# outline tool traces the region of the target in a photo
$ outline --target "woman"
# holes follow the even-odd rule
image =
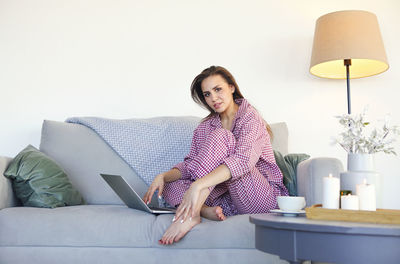
[[[157,175],[143,199],[148,204],[156,189],[170,205],[178,207],[172,223],[159,242],[163,244],[171,244],[178,241],[196,225],[202,221],[200,216],[215,220],[223,220],[228,216],[239,214],[256,213],[264,213],[277,207],[276,196],[289,194],[283,183],[282,174],[275,161],[270,141],[269,128],[258,113],[243,97],[234,78],[225,68],[217,66],[211,66],[198,75],[192,83],[191,88],[192,99],[211,112],[199,125],[195,130],[190,151],[183,161],[167,172]]]

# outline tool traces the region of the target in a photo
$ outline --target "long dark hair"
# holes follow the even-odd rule
[[[215,115],[215,113],[211,107],[207,103],[202,92],[201,85],[204,79],[211,76],[218,75],[222,77],[229,85],[233,85],[235,89],[233,96],[233,100],[244,98],[234,77],[228,70],[221,66],[211,66],[203,70],[200,74],[196,76],[192,83],[190,88],[191,92],[192,99],[198,104],[202,107],[207,109],[210,113],[204,120],[208,119]],[[272,131],[269,125],[264,121],[267,130],[271,138],[271,140],[273,136]]]

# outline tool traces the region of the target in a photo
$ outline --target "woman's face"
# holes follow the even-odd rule
[[[214,110],[215,112],[220,114],[224,112],[234,106],[233,94],[235,90],[234,86],[228,84],[224,78],[219,75],[213,75],[204,79],[201,84],[201,89],[206,102],[210,108]]]

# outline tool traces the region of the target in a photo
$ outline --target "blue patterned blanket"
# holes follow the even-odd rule
[[[127,119],[123,120],[92,117],[78,117],[68,118],[65,122],[80,124],[92,129],[107,143],[111,146],[122,159],[149,185],[157,174],[168,170],[181,161],[189,152],[194,129],[195,129],[201,120],[199,117],[160,117],[145,119]]]

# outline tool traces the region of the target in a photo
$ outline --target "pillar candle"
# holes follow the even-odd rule
[[[363,180],[365,181],[361,184],[357,184],[356,187],[356,193],[358,197],[359,195],[359,209],[361,210],[376,211],[376,197],[375,186],[372,184],[367,184],[366,179]]]
[[[329,174],[329,177],[324,177],[323,180],[323,208],[332,209],[338,209],[339,207],[340,187],[340,179],[338,178],[332,177],[332,174]]]
[[[357,195],[353,195],[349,194],[347,195],[345,195],[341,196],[341,209],[350,210],[359,210],[359,199]]]

